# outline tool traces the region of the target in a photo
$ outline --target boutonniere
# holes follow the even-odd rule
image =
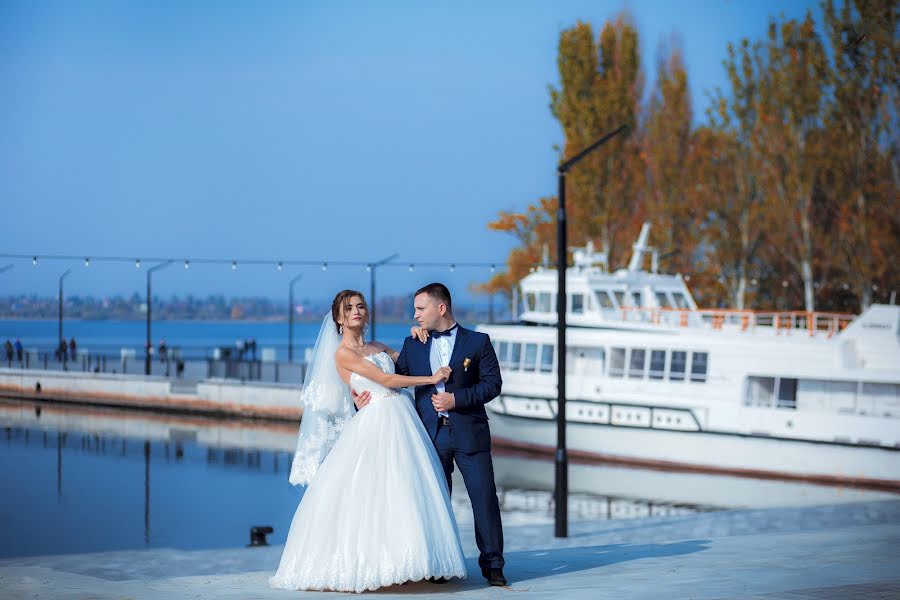
[[[467,371],[469,366],[471,363],[471,359],[469,358],[465,358],[463,362],[464,371]]]

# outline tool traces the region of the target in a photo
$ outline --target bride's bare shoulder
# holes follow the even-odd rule
[[[352,365],[356,360],[360,358],[359,355],[349,348],[343,346],[339,346],[335,353],[335,360],[338,365],[345,368],[349,365]]]

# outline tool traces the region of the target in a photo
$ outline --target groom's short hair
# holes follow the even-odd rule
[[[449,290],[444,284],[435,282],[436,283],[431,283],[421,288],[415,292],[415,297],[423,293],[437,301],[445,304],[449,313],[452,313],[452,302]]]

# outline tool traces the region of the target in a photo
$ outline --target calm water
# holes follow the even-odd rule
[[[264,348],[275,348],[277,360],[286,360],[288,343],[288,322],[253,322],[159,321],[152,324],[152,333],[154,345],[164,338],[169,347],[195,348],[234,347],[238,340],[256,339],[259,352]],[[130,348],[141,356],[146,338],[146,325],[144,321],[71,321],[64,321],[63,337],[76,339],[79,348],[94,352],[118,355],[121,348]],[[0,343],[20,338],[25,349],[49,351],[56,347],[58,336],[58,322],[54,320],[0,320]],[[322,323],[295,323],[294,330],[295,357],[303,357],[303,348],[313,346]],[[409,332],[409,324],[377,323],[378,340],[398,349]]]
[[[208,419],[14,401],[0,399],[0,479],[5,485],[0,498],[0,557],[162,547],[189,549],[246,546],[252,525],[271,525],[276,529],[269,542],[283,543],[302,491],[286,482],[297,428],[289,423]],[[726,508],[827,503],[884,498],[888,494],[803,484],[689,474],[668,473],[592,465],[572,465],[569,510],[572,519],[617,519],[648,518]],[[505,525],[552,522],[553,463],[549,460],[494,452],[495,470]],[[455,480],[453,505],[461,525],[471,524],[471,513],[462,483]]]

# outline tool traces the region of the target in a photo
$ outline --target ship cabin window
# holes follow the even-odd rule
[[[526,292],[524,295],[525,311],[534,311],[536,308],[536,296],[534,292]]]
[[[798,384],[798,379],[785,378],[750,376],[748,378],[744,402],[746,406],[765,407],[775,407],[795,410],[797,406],[796,400]]]
[[[644,375],[646,352],[644,349],[632,349],[630,359],[629,377],[641,379]]]
[[[551,292],[541,292],[538,297],[538,305],[537,310],[541,312],[552,312]]]
[[[705,382],[707,377],[708,359],[708,353],[704,352],[693,352],[691,362],[691,381],[696,382]]]
[[[531,343],[525,344],[525,356],[523,368],[523,371],[530,372],[535,372],[537,365],[537,344]]]
[[[658,380],[664,379],[665,374],[666,350],[651,350],[650,359],[649,379]]]
[[[690,309],[690,306],[688,302],[686,297],[680,292],[673,292],[673,296],[675,303],[676,307],[680,309]]]
[[[669,379],[673,381],[683,381],[685,377],[687,353],[684,351],[672,351],[671,356],[670,374]]]
[[[641,294],[640,292],[632,292],[631,295],[632,301],[632,305],[636,307],[642,307]]]
[[[866,396],[878,401],[886,405],[896,406],[900,400],[900,385],[894,384],[863,382],[862,387],[862,393]]]
[[[797,379],[789,378],[778,378],[777,406],[780,408],[796,409]]]
[[[584,294],[572,294],[572,305],[571,309],[573,314],[584,314]]]
[[[624,291],[618,290],[613,291],[617,303],[619,307],[625,307],[625,296]]]
[[[623,377],[625,369],[625,358],[626,348],[611,348],[608,376],[613,377]]]
[[[670,308],[671,305],[665,292],[656,292],[655,294],[659,307],[664,308]]]
[[[600,307],[604,309],[611,309],[615,308],[615,307],[607,291],[599,290],[596,294]]]
[[[896,384],[868,382],[862,382],[860,391],[861,395],[859,407],[864,407],[867,412],[876,415],[888,417],[900,417],[900,385]]]
[[[504,369],[509,368],[508,354],[509,350],[509,342],[502,341],[497,344],[496,349],[498,357],[498,361],[500,365],[500,367]]]
[[[509,370],[518,370],[520,366],[521,352],[521,343],[512,343],[511,348],[509,364]]]
[[[745,405],[759,407],[770,407],[775,393],[775,378],[752,376],[748,378],[745,397]]]
[[[540,371],[543,373],[550,373],[553,369],[555,345],[542,345],[541,352]]]

